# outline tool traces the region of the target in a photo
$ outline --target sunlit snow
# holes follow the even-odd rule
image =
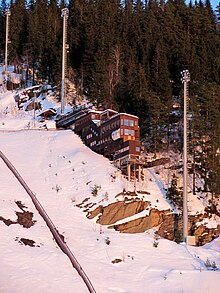
[[[102,227],[93,220],[88,220],[85,213],[75,205],[89,197],[95,203],[108,204],[115,200],[115,196],[124,189],[132,188],[119,171],[105,158],[93,152],[83,145],[79,137],[69,130],[53,130],[39,129],[41,123],[33,121],[33,112],[18,111],[11,92],[1,92],[0,97],[0,149],[9,159],[35,194],[61,234],[90,279],[97,293],[220,293],[220,270],[213,271],[207,270],[205,263],[207,258],[220,268],[220,237],[202,247],[193,247],[183,244],[179,244],[160,238],[158,246],[154,247],[154,234],[153,230],[140,234],[124,234]],[[13,221],[17,219],[16,212],[22,212],[15,201],[19,201],[25,206],[25,210],[33,213],[34,226],[25,228],[18,224],[7,225],[0,220],[0,293],[7,293],[83,293],[88,291],[82,280],[66,256],[58,247],[45,223],[36,210],[31,200],[25,191],[7,168],[4,162],[0,159],[1,188],[0,193],[0,217]],[[146,171],[146,180],[142,187],[150,193],[145,199],[151,201],[152,205],[160,209],[172,209],[165,199],[158,180],[150,173]],[[21,237],[35,241],[35,247],[25,246],[18,241]],[[101,185],[98,195],[94,197],[91,192],[94,185]],[[114,265],[111,261],[117,258],[123,261]],[[111,243],[105,244],[108,236]]]

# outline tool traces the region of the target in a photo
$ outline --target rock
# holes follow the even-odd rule
[[[194,235],[196,238],[196,245],[200,246],[212,241],[214,239],[217,237],[218,237],[218,227],[216,228],[208,228],[202,224],[194,231]]]
[[[178,232],[175,231],[182,231],[181,226],[182,228],[182,221],[180,225],[180,222],[174,214],[170,214],[165,216],[164,215],[163,221],[160,226],[157,232],[158,235],[166,239],[174,241],[175,240],[175,236],[176,234],[176,238],[181,238],[182,240],[182,232],[181,235],[178,235]]]
[[[199,246],[203,245],[211,241],[217,237],[219,236],[218,228],[208,228],[202,224],[198,226],[198,223],[202,221],[205,217],[206,216],[201,214],[196,216],[190,215],[189,217],[188,226],[188,235],[191,236],[195,236],[196,245]],[[165,215],[163,221],[160,226],[157,232],[158,235],[166,239],[178,242],[182,242],[182,234],[183,228],[182,215],[178,215],[170,214],[169,215]]]
[[[123,224],[118,225],[114,225],[113,228],[117,231],[119,231],[125,233],[141,233],[146,231],[154,227],[156,227],[162,223],[164,215],[168,212],[171,212],[169,211],[160,211],[156,209],[151,209],[150,212],[149,216],[142,217],[128,222]]]
[[[149,216],[141,217],[130,221],[129,217],[136,215],[141,212],[150,207],[150,202],[144,201],[137,198],[135,193],[128,194],[126,193],[121,193],[124,197],[124,201],[119,201],[112,203],[107,206],[103,206],[101,205],[92,211],[88,208],[87,218],[91,219],[98,216],[97,223],[108,226],[108,228],[112,228],[123,233],[142,233],[152,228],[158,227],[157,233],[159,236],[172,241],[181,242],[183,237],[182,233],[183,229],[182,215],[174,214],[170,210],[160,211],[155,208],[149,209]],[[189,215],[188,220],[188,236],[195,236],[196,244],[199,246],[209,242],[218,237],[220,233],[220,225],[216,228],[208,228],[201,223],[205,218],[209,218],[213,215],[209,213],[204,213],[206,214]],[[120,224],[115,224],[119,221],[124,219],[124,223]],[[130,197],[126,199],[127,195]]]
[[[91,211],[89,211],[88,215],[87,213],[87,218],[92,219],[98,215],[99,214],[103,212],[103,206],[102,205],[98,206],[95,210]]]
[[[97,223],[98,223],[102,225],[110,225],[115,223],[118,221],[134,215],[141,212],[146,209],[146,208],[149,204],[149,202],[138,200],[137,201],[129,202],[121,201],[115,202],[109,205],[104,207],[100,206],[88,215],[88,218],[92,218],[96,216],[100,213],[102,213],[97,221]]]

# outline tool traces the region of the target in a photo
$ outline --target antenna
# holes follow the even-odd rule
[[[188,105],[188,98],[189,100],[188,91],[188,84],[190,80],[190,75],[188,70],[184,70],[183,72],[182,70],[182,79],[184,86],[184,135],[183,156],[183,171],[184,175],[183,182],[183,240],[187,245],[188,227],[188,208],[187,204],[188,194],[187,188],[188,184],[188,170],[187,166],[188,148],[188,137],[187,133],[188,125],[187,121]]]
[[[6,32],[5,47],[5,67],[4,69],[6,74],[7,74],[8,64],[8,41],[9,25],[9,18],[11,14],[10,10],[8,9],[6,12]]]
[[[68,14],[69,12],[67,8],[63,8],[65,9],[62,9],[62,15],[61,15],[63,18],[63,43],[62,60],[62,74],[61,91],[61,115],[64,114],[65,93],[65,81],[66,65],[67,57],[66,59],[68,46],[66,43],[67,39],[67,24]]]

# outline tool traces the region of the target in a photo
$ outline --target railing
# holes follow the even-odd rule
[[[0,156],[4,162],[14,175],[26,191],[31,198],[33,203],[35,206],[37,210],[42,217],[46,223],[60,248],[68,257],[70,260],[73,266],[77,271],[82,278],[88,289],[90,293],[94,293],[96,292],[90,280],[71,251],[67,245],[61,237],[58,231],[50,218],[38,200],[35,195],[28,186],[17,170],[15,168],[5,155],[0,151]]]

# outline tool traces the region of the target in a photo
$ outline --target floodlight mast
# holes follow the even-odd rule
[[[188,84],[190,80],[190,75],[188,70],[184,70],[182,73],[182,79],[184,86],[184,134],[183,155],[183,176],[184,174],[183,181],[183,240],[187,245],[188,227],[188,204],[187,206],[188,192],[187,188],[188,186],[188,166],[187,162],[188,154],[188,136],[187,132],[188,128],[187,118],[188,110]]]
[[[216,28],[218,32],[220,29],[220,2],[219,2],[217,7],[216,8],[215,13],[216,11],[216,19],[217,17]]]
[[[4,70],[6,74],[8,70],[7,71],[8,67],[8,42],[9,26],[9,18],[11,14],[10,10],[8,9],[6,12],[6,32],[5,47],[5,66]]]
[[[65,79],[66,67],[67,43],[66,45],[67,37],[67,24],[68,14],[69,12],[67,8],[64,8],[63,10],[62,8],[63,26],[63,43],[62,60],[62,73],[61,90],[61,115],[65,114],[64,113],[65,103]]]

